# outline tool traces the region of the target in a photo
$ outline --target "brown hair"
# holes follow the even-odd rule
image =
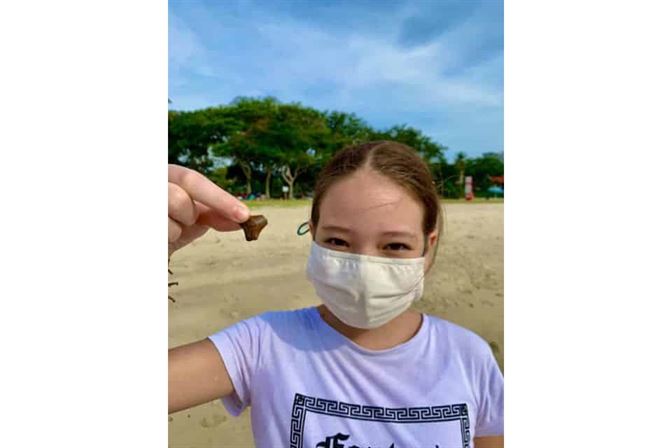
[[[405,189],[422,204],[424,209],[423,230],[425,241],[431,232],[438,228],[439,239],[442,232],[442,216],[440,200],[434,184],[431,173],[427,165],[414,149],[401,143],[390,141],[375,141],[346,147],[336,153],[322,170],[317,178],[311,212],[311,221],[315,227],[319,223],[321,201],[331,185],[361,168],[369,168],[387,177]],[[436,254],[435,248],[431,264],[433,264]]]

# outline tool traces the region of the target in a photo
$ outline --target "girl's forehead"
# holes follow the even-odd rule
[[[364,226],[384,230],[388,228],[397,229],[402,228],[408,231],[417,231],[422,229],[423,208],[421,204],[411,196],[407,190],[385,177],[377,173],[357,173],[332,185],[323,197],[320,209],[320,226]]]

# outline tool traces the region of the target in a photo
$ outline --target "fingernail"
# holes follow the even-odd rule
[[[234,215],[236,219],[242,222],[246,221],[249,217],[250,213],[248,208],[242,205],[237,205],[234,211]]]

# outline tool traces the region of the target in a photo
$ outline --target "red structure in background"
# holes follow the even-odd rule
[[[465,198],[467,201],[471,201],[474,197],[473,190],[473,178],[470,176],[466,176],[465,179]]]
[[[493,184],[495,184],[499,186],[504,186],[504,177],[503,175],[501,176],[490,176],[490,179]]]

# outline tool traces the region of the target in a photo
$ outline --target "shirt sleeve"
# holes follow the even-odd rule
[[[210,336],[209,337],[219,352],[234,386],[234,393],[229,396],[221,397],[221,401],[230,414],[234,416],[240,415],[246,407],[250,405],[255,373],[261,361],[261,342],[264,325],[261,318],[257,316],[239,322]]]
[[[494,436],[503,435],[504,431],[503,406],[503,395],[504,393],[503,376],[492,353],[490,352],[479,374],[477,395],[479,399],[476,427],[475,428],[475,437]]]

